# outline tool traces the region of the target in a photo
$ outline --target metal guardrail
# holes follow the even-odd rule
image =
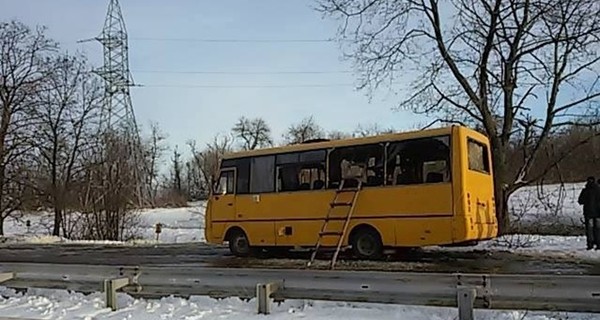
[[[1,285],[17,289],[24,289],[34,287],[62,289],[86,292],[102,291],[106,293],[107,306],[117,309],[114,293],[120,289],[135,297],[147,297],[205,295],[215,297],[226,297],[235,296],[248,299],[258,297],[258,312],[269,313],[270,307],[269,297],[279,301],[286,299],[334,300],[340,301],[459,307],[460,319],[473,319],[472,308],[540,310],[580,312],[600,312],[600,276],[476,274],[414,273],[291,270],[279,269],[252,269],[206,268],[190,265],[123,267],[95,265],[74,265],[11,263],[0,263],[0,281],[5,280]]]

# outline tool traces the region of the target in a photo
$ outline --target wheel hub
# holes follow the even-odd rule
[[[374,245],[372,240],[370,238],[366,237],[362,237],[358,240],[357,247],[359,248],[357,248],[360,253],[365,255],[369,255],[373,254],[374,249]]]

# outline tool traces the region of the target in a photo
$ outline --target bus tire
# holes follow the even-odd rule
[[[252,255],[253,251],[248,239],[244,231],[237,229],[232,231],[228,237],[229,249],[232,254],[238,257],[247,257]]]
[[[371,227],[361,227],[361,228],[354,230],[351,235],[351,239],[350,239],[353,252],[356,257],[360,259],[373,260],[381,258],[383,251],[383,246],[381,238],[379,234],[376,230]]]

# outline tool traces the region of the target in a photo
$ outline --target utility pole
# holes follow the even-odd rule
[[[130,72],[128,58],[128,36],[120,5],[118,0],[109,0],[109,5],[103,29],[100,35],[93,39],[103,44],[103,57],[104,62],[102,67],[93,71],[105,80],[104,104],[101,112],[100,127],[100,132],[105,138],[116,139],[127,147],[127,152],[120,156],[128,157],[127,161],[133,171],[128,173],[132,178],[127,180],[136,185],[132,186],[136,191],[135,199],[130,199],[143,206],[146,194],[143,157],[141,141],[130,94],[130,88],[135,85]]]

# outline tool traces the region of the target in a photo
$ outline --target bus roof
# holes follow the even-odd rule
[[[328,149],[336,147],[340,147],[375,143],[400,140],[404,140],[443,135],[447,135],[451,133],[452,127],[459,127],[471,130],[465,127],[459,126],[451,126],[447,127],[406,132],[386,134],[366,137],[326,141],[322,142],[304,143],[284,146],[237,152],[229,153],[224,156],[224,159],[232,159],[285,153],[323,149]]]

